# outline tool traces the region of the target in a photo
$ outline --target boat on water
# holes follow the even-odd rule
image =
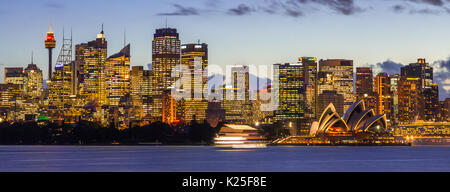
[[[259,134],[257,129],[247,125],[243,125],[225,124],[221,129],[214,141],[214,146],[222,148],[241,149],[249,149],[266,148],[268,143],[267,139]]]

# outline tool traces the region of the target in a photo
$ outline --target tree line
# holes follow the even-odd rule
[[[148,143],[175,144],[211,144],[219,129],[211,127],[208,123],[201,123],[193,122],[187,126],[173,126],[160,122],[155,122],[145,126],[138,126],[123,130],[119,130],[113,127],[106,127],[102,126],[98,123],[86,121],[81,121],[76,124],[59,124],[47,122],[42,125],[35,122],[18,122],[12,123],[6,122],[0,123],[0,144],[5,145],[82,145],[105,144],[137,144]]]

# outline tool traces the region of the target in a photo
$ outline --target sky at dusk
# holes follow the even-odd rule
[[[399,73],[399,66],[417,61],[417,57],[424,57],[434,67],[435,79],[440,85],[440,99],[450,97],[450,0],[149,0],[120,0],[16,0],[2,2],[0,9],[0,66],[5,67],[24,67],[30,62],[31,52],[34,52],[34,62],[47,74],[48,55],[44,45],[44,39],[51,19],[58,46],[54,50],[54,62],[61,48],[63,28],[68,36],[72,28],[74,45],[94,40],[103,23],[105,36],[108,42],[108,56],[118,52],[124,45],[124,31],[126,31],[126,42],[131,44],[131,65],[146,65],[151,62],[151,43],[155,29],[164,27],[167,18],[168,26],[178,29],[182,43],[194,43],[199,40],[209,45],[209,63],[223,66],[228,65],[270,65],[275,63],[296,62],[299,56],[313,56],[322,59],[353,59],[355,66],[373,66],[375,72]]]

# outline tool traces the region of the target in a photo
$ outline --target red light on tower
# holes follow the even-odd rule
[[[51,21],[50,24],[50,29],[48,33],[47,31],[47,34],[45,42],[45,47],[48,48],[55,48],[56,44],[55,38],[51,28]]]

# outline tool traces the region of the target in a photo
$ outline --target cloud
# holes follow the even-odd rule
[[[405,6],[401,5],[396,5],[392,7],[392,10],[397,13],[399,13],[403,12],[406,8]]]
[[[450,98],[450,58],[446,59],[448,60],[443,60],[437,61],[432,64],[433,68],[434,76],[434,80],[439,86],[439,92],[440,100],[444,100],[446,98]]]
[[[199,11],[195,8],[189,7],[185,7],[181,5],[177,4],[172,5],[174,6],[176,10],[174,12],[166,13],[160,13],[157,15],[166,16],[184,16],[199,15]]]
[[[372,66],[379,70],[378,71],[387,73],[391,75],[394,74],[400,74],[400,68],[404,66],[403,64],[399,63],[397,63],[388,59],[389,60],[383,61],[385,62],[378,63],[374,66]]]
[[[48,8],[59,9],[67,7],[65,6],[67,5],[57,2],[48,2],[44,4],[43,5],[43,6]]]
[[[245,4],[240,4],[237,8],[233,8],[228,10],[228,14],[232,15],[236,15],[240,16],[241,15],[245,15],[249,14],[254,11],[256,11],[247,5]]]
[[[396,5],[392,7],[393,12],[398,13],[418,14],[435,15],[439,15],[443,13],[447,13],[450,14],[450,9],[446,6],[447,2],[450,2],[449,0],[400,0],[396,0],[399,4]],[[408,10],[407,12],[404,10]]]
[[[443,6],[444,4],[445,3],[441,0],[408,0],[406,1],[417,3],[421,3],[437,6]]]
[[[440,10],[430,9],[424,8],[426,9],[410,10],[410,12],[408,13],[413,14],[425,14],[438,15],[442,12]]]

